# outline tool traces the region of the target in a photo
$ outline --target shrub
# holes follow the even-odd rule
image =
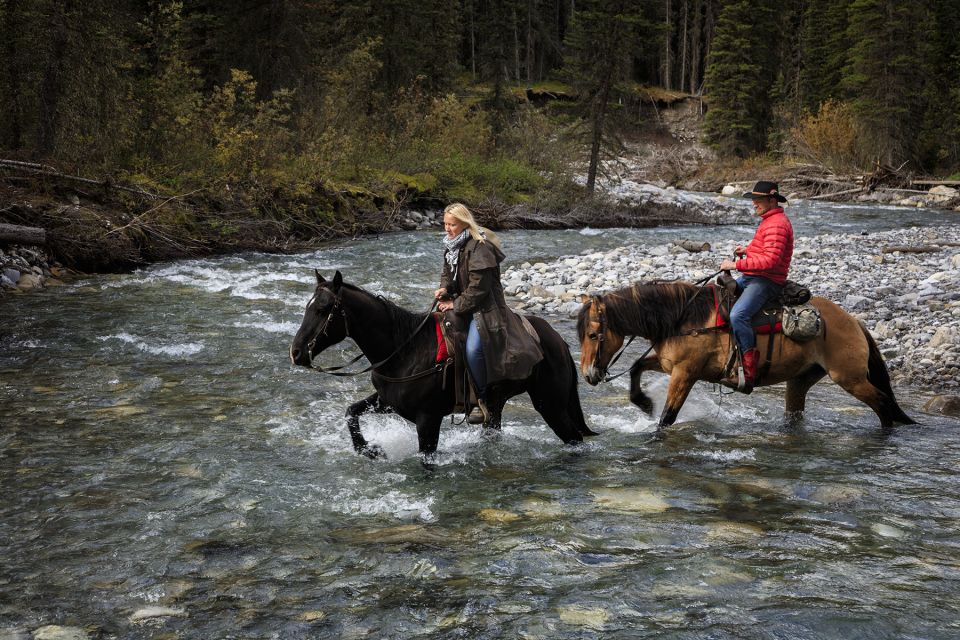
[[[818,113],[805,115],[791,130],[791,138],[800,153],[817,162],[835,171],[843,171],[856,170],[862,166],[862,153],[859,143],[861,138],[860,129],[852,108],[849,104],[832,100],[828,100],[821,105]]]

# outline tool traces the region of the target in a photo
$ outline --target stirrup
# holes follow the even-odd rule
[[[468,415],[466,419],[468,424],[482,424],[485,422],[484,415],[482,409],[478,406],[474,406]]]
[[[470,413],[467,418],[468,423],[473,424],[486,424],[490,419],[491,415],[485,401],[478,398],[477,400],[477,404]]]

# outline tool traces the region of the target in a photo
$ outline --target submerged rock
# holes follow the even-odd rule
[[[589,608],[575,605],[559,608],[559,616],[561,621],[567,624],[590,628],[598,631],[610,618],[610,612],[602,608]]]
[[[83,628],[54,625],[49,625],[37,629],[33,633],[33,640],[90,640],[90,635]]]
[[[150,606],[139,609],[130,616],[130,622],[136,623],[156,618],[175,617],[186,617],[187,614],[185,610],[178,608],[158,606]]]
[[[622,488],[611,488],[607,489],[597,489],[592,491],[597,504],[619,510],[646,513],[658,513],[663,512],[670,508],[670,504],[666,501],[662,495],[644,489]]]
[[[955,417],[960,417],[960,397],[949,395],[938,395],[926,402],[923,408],[923,410],[929,413],[938,413]]]

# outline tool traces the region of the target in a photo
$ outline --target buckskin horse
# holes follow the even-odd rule
[[[359,425],[359,417],[366,412],[395,413],[416,424],[420,452],[427,455],[436,451],[442,419],[453,412],[455,400],[454,381],[444,379],[447,368],[437,361],[438,348],[436,326],[430,314],[409,312],[386,299],[344,282],[338,270],[331,281],[327,281],[316,271],[317,287],[306,308],[303,320],[290,348],[290,356],[293,364],[309,367],[317,354],[348,337],[354,341],[371,364],[374,393],[350,406],[346,413],[349,432],[356,452],[374,459],[384,453],[380,447],[365,440]],[[597,435],[586,426],[578,394],[576,366],[564,339],[543,319],[527,316],[539,337],[544,357],[527,379],[494,384],[488,391],[488,405],[491,416],[483,427],[499,429],[503,407],[507,399],[526,391],[536,409],[563,443],[581,442],[584,436]]]
[[[608,367],[627,336],[640,336],[650,341],[653,355],[639,358],[631,368],[631,401],[647,413],[652,413],[652,403],[640,388],[640,376],[646,369],[670,374],[667,397],[658,422],[658,429],[673,424],[694,383],[699,380],[719,383],[725,374],[733,339],[729,330],[716,330],[717,312],[711,287],[698,287],[685,281],[639,283],[607,294],[586,299],[578,315],[577,331],[581,347],[581,373],[589,384],[596,385],[605,379]],[[818,336],[804,342],[797,342],[778,333],[757,336],[761,363],[760,387],[786,382],[785,411],[788,420],[795,421],[802,416],[808,390],[826,375],[846,391],[869,406],[879,416],[882,429],[889,429],[894,422],[914,424],[897,403],[885,363],[874,340],[864,325],[834,303],[824,298],[814,297],[809,301],[821,314],[823,327]],[[769,368],[765,367],[765,354],[770,354]]]

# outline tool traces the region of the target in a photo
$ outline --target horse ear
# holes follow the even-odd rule
[[[341,273],[338,269],[335,274],[332,282],[332,286],[333,290],[338,290],[343,283],[343,278]]]
[[[589,300],[591,299],[589,295],[585,293],[583,295],[582,293],[580,300],[582,304],[586,304],[591,301]]]
[[[317,282],[317,285],[322,284],[326,281],[325,280],[318,270],[315,269],[315,274]]]

